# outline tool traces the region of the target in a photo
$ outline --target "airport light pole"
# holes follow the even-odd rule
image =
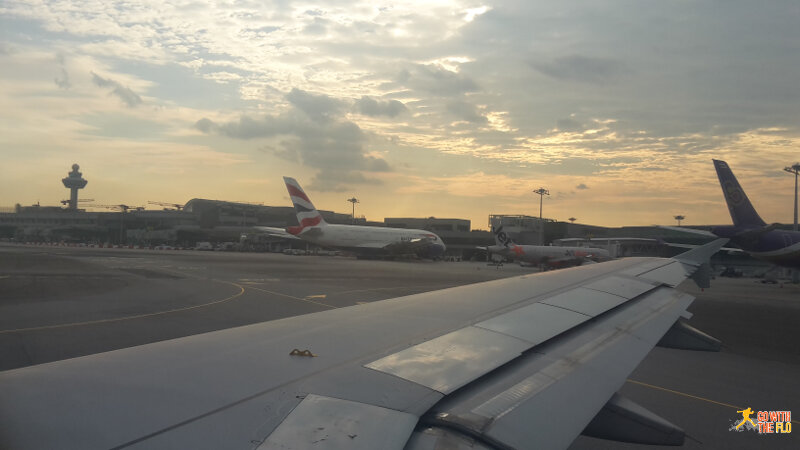
[[[800,163],[795,163],[794,165],[784,168],[784,171],[791,173],[795,175],[794,203],[794,215],[793,230],[798,232],[798,172],[800,172]]]
[[[540,195],[539,227],[539,244],[544,246],[543,235],[543,219],[542,215],[543,197],[546,195],[550,196],[549,190],[547,190],[542,187],[541,186],[538,190],[534,190],[533,193]]]
[[[360,202],[357,198],[353,197],[346,200],[351,203],[352,203],[352,214],[351,216],[353,225],[355,222],[355,217],[354,213],[355,209],[355,204]]]
[[[798,172],[800,172],[800,163],[796,163],[791,166],[783,168],[785,172],[792,173],[795,175],[794,202],[794,210],[793,231],[798,231]],[[796,284],[800,282],[800,272],[796,269],[792,269],[792,282]]]
[[[673,218],[677,220],[677,225],[679,226],[681,225],[681,221],[685,219],[685,216],[681,215],[677,215]]]

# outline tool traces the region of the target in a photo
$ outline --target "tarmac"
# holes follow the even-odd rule
[[[249,324],[460,285],[525,274],[534,270],[509,264],[499,267],[470,262],[415,262],[369,261],[337,256],[293,256],[280,254],[31,246],[0,244],[0,371]],[[689,324],[723,341],[723,351],[714,353],[655,348],[632,374],[619,393],[684,429],[689,437],[682,448],[701,449],[800,448],[800,286],[788,284],[763,284],[753,278],[718,278],[703,292],[689,280],[679,288],[697,297],[690,310],[694,315]],[[759,434],[753,431],[728,431],[743,419],[740,410],[750,407],[755,411],[794,411],[791,434]],[[651,449],[655,447],[578,437],[570,449]]]

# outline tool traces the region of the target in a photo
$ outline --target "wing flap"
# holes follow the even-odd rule
[[[447,394],[518,356],[531,345],[519,339],[481,328],[470,326],[452,332],[369,363],[364,367],[393,375],[422,385],[442,393]]]
[[[580,287],[557,295],[543,300],[542,299],[541,303],[561,308],[572,311],[592,317],[596,316],[629,300],[620,296],[582,287]]]
[[[261,450],[283,450],[316,448],[335,449],[380,449],[403,448],[417,423],[417,416],[372,405],[310,394],[305,397],[269,437],[256,449]]]
[[[519,359],[444,399],[423,418],[425,424],[458,429],[461,433],[496,446],[514,448],[566,448],[621,386],[629,374],[647,354],[691,301],[692,297],[667,288],[660,288],[581,327],[578,331],[557,337],[527,353]]]
[[[659,282],[674,287],[682,282],[693,273],[697,268],[693,266],[675,261],[671,263],[641,274],[637,277],[644,279]]]
[[[553,337],[590,319],[589,315],[542,303],[535,303],[476,324],[475,326],[511,336],[527,341],[533,345],[537,345],[548,340]]]

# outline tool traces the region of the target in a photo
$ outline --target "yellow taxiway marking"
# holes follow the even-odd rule
[[[317,295],[310,295],[305,297],[305,299],[323,299],[327,297],[327,295],[325,294],[321,294]]]
[[[689,394],[675,390],[653,385],[635,380],[631,379],[625,380],[630,383],[661,391],[667,392],[678,395],[726,407],[739,411],[746,409],[743,407],[734,405],[709,399],[702,397]],[[791,420],[791,423],[800,424],[800,421],[795,420]]]
[[[242,295],[245,291],[244,287],[238,284],[226,281],[213,279],[212,281],[229,284],[241,289],[238,293],[220,300],[218,300],[203,304],[163,311],[130,316],[97,320],[35,327],[6,330],[0,330],[0,334],[32,331],[89,325],[122,321],[155,316],[185,311],[202,308],[218,304],[232,300]]]
[[[259,290],[260,291],[274,295],[283,297],[295,300],[302,301],[319,305],[327,307],[333,309],[337,309],[338,307],[324,303],[312,300],[308,298],[302,298],[289,295],[252,286],[247,286],[251,289]]]

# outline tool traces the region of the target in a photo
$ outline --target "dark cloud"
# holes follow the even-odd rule
[[[591,83],[601,83],[611,81],[620,75],[624,70],[624,66],[620,61],[609,58],[604,58],[590,57],[578,55],[572,55],[564,57],[557,58],[550,62],[535,62],[531,63],[532,67],[544,75],[561,80],[570,81],[575,81]]]
[[[315,17],[312,23],[306,26],[302,31],[303,34],[313,36],[320,36],[324,35],[328,32],[328,28],[331,22],[327,20],[320,17]]]
[[[60,88],[66,90],[71,87],[71,83],[67,72],[65,66],[65,56],[61,53],[56,53],[56,60],[60,67],[60,72],[54,79],[55,84]]]
[[[341,101],[322,94],[314,94],[295,88],[286,95],[286,99],[296,108],[305,113],[310,118],[316,122],[322,122],[330,120],[340,115],[345,108],[345,103]]]
[[[317,187],[324,186],[329,188],[344,189],[348,183],[376,183],[359,172],[386,172],[392,169],[384,159],[367,155],[365,148],[367,137],[358,125],[353,122],[336,118],[344,103],[326,96],[293,89],[287,96],[294,109],[282,115],[269,115],[258,118],[243,116],[237,120],[225,123],[217,123],[207,118],[200,119],[195,123],[194,128],[207,134],[214,133],[237,139],[280,138],[276,146],[261,148],[289,161],[300,163],[321,170],[315,180]]]
[[[450,97],[478,91],[478,84],[471,78],[459,73],[450,71],[435,65],[416,65],[409,69],[401,71],[396,77],[396,82],[404,86],[438,96]]]
[[[587,184],[582,183],[578,185],[575,188],[579,190],[586,190],[590,188],[586,185]]]
[[[402,102],[395,100],[380,101],[363,95],[358,101],[357,99],[354,105],[357,111],[362,114],[373,117],[384,116],[391,117],[395,117],[407,111],[406,107]]]
[[[478,108],[474,105],[464,101],[455,101],[447,103],[446,110],[460,119],[475,124],[488,124],[488,119],[483,115],[482,115]]]
[[[121,85],[121,84],[114,80],[106,78],[103,78],[91,71],[93,82],[100,87],[110,87],[114,89],[110,92],[122,100],[126,104],[130,107],[135,107],[142,103],[142,98],[130,89]]]
[[[214,122],[207,118],[204,118],[199,120],[195,123],[194,128],[200,131],[208,134],[215,130],[217,126]]]
[[[233,121],[222,124],[218,124],[206,118],[200,119],[195,123],[194,128],[205,133],[215,133],[224,135],[232,138],[245,140],[276,136],[286,134],[293,134],[297,132],[300,120],[289,116],[266,116],[262,118],[254,118],[247,116],[241,116],[238,121]]]
[[[563,132],[582,132],[587,128],[580,122],[572,118],[565,118],[563,119],[558,119],[556,123],[556,127],[558,131]]]
[[[63,66],[60,70],[60,74],[54,78],[54,82],[59,88],[67,90],[71,87],[71,83],[67,72]]]
[[[358,172],[337,170],[324,170],[315,175],[308,188],[323,191],[343,192],[348,190],[348,185],[360,184],[361,185],[379,185],[383,183],[380,180],[369,178]]]

